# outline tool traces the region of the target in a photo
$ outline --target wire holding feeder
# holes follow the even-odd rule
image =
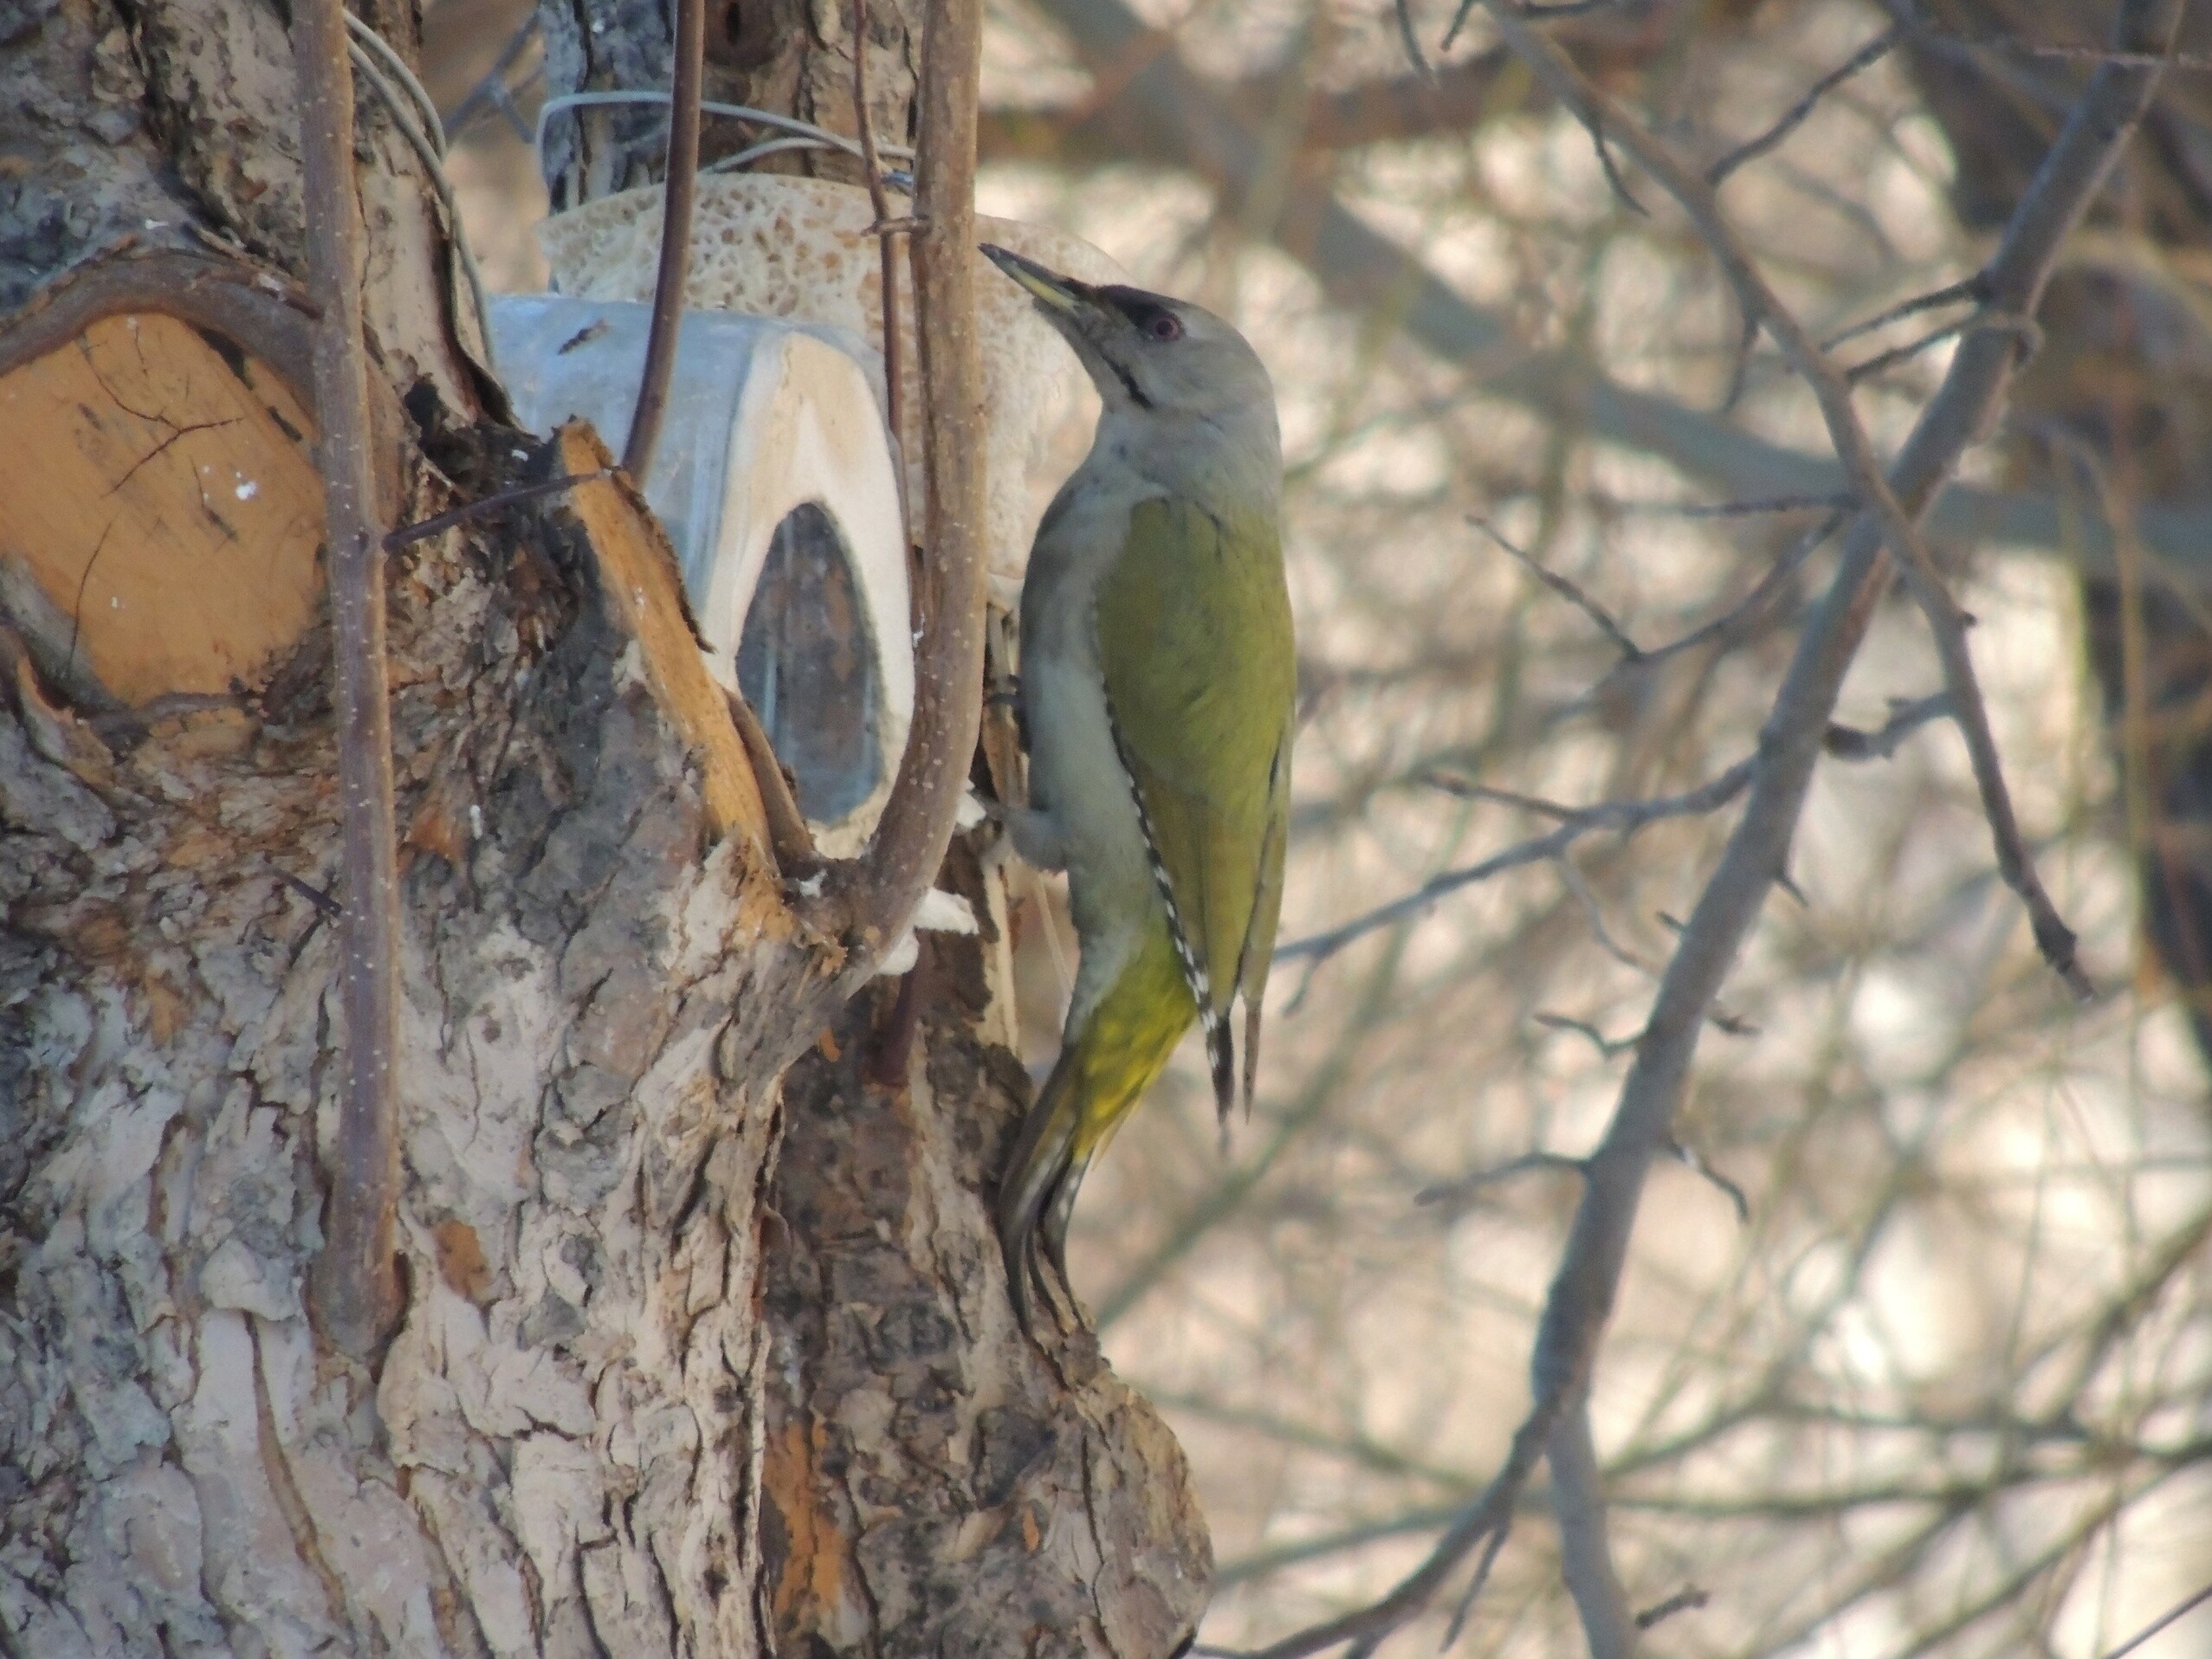
[[[429,92],[398,53],[368,24],[348,11],[346,15],[348,55],[355,73],[372,87],[425,170],[446,216],[448,232],[470,291],[485,366],[496,373],[489,319],[488,288],[467,237],[457,200],[444,165],[449,145],[444,126]]]
[[[863,149],[857,140],[796,117],[746,106],[708,100],[702,102],[702,115],[747,122],[774,130],[786,136],[763,141],[702,167],[702,173],[735,171],[775,154],[811,148],[843,153],[865,164]],[[628,105],[669,105],[670,94],[662,90],[593,90],[558,95],[547,100],[539,111],[532,141],[539,172],[545,171],[545,139],[549,122],[554,115],[573,109]],[[888,187],[909,194],[913,187],[911,171],[904,169],[883,169],[880,178]],[[876,145],[881,155],[909,163],[915,157],[913,147],[884,142]]]

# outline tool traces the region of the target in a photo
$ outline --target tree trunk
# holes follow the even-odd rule
[[[305,327],[293,59],[279,10],[212,0],[81,3],[0,20],[9,182],[0,229],[0,1651],[25,1654],[1168,1653],[1202,1606],[1209,1558],[1174,1442],[1077,1336],[1044,1354],[1013,1333],[984,1199],[1029,1086],[993,1030],[979,941],[934,942],[915,979],[844,996],[840,941],[819,933],[769,856],[758,788],[688,636],[668,547],[624,481],[597,481],[407,546],[387,572],[404,895],[400,1071],[404,1321],[371,1370],[352,1365],[313,1328],[303,1290],[321,1235],[341,1043],[328,894],[340,882]],[[604,452],[580,429],[545,444],[501,425],[431,193],[388,113],[362,87],[358,141],[380,507],[408,523],[529,478],[592,471]],[[981,898],[979,849],[957,842],[946,878]],[[404,7],[365,14],[406,55]]]
[[[857,133],[852,96],[851,0],[734,0],[708,5],[705,98],[797,117],[850,137]],[[540,28],[546,44],[547,86],[552,92],[667,89],[672,7],[658,0],[540,0]],[[547,187],[555,210],[660,178],[666,127],[663,107],[582,107],[547,123],[545,162]],[[914,88],[920,65],[923,10],[922,0],[864,0],[869,21],[867,74],[871,129],[878,141],[911,145],[915,137]],[[800,172],[846,183],[864,183],[857,162],[838,152],[800,151],[765,158],[757,171]],[[702,162],[709,163],[769,134],[710,116],[702,125]]]

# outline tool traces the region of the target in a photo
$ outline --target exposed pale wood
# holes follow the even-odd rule
[[[28,572],[68,634],[44,645],[83,668],[119,700],[134,704],[171,693],[216,693],[262,679],[314,621],[323,580],[316,557],[322,517],[322,489],[305,444],[313,423],[280,374],[251,356],[218,349],[186,321],[151,313],[107,317],[0,379],[0,556]]]
[[[741,694],[732,691],[725,694],[731,717],[751,765],[754,782],[762,797],[767,833],[780,871],[788,877],[804,878],[820,868],[823,861],[796,800],[794,788],[756,713]]]
[[[578,487],[567,497],[567,508],[586,530],[598,563],[600,591],[613,622],[636,642],[643,673],[658,704],[701,767],[709,823],[716,837],[736,832],[764,855],[770,852],[767,813],[723,693],[706,670],[686,607],[679,567],[664,533],[625,479],[611,476]],[[572,477],[605,470],[611,465],[608,451],[587,425],[571,422],[555,438],[561,462]]]

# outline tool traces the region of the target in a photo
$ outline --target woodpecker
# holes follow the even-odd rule
[[[1259,357],[1233,327],[1195,305],[1128,287],[1083,285],[999,247],[983,253],[1024,289],[1073,349],[1098,389],[1103,406],[1091,449],[1042,518],[1022,590],[1019,696],[1030,753],[1028,805],[1006,810],[1015,851],[1038,868],[1066,870],[1081,958],[1057,1062],[1026,1118],[997,1197],[997,1223],[1015,1314],[1029,1331],[1032,1281],[1048,1296],[1038,1251],[1065,1285],[1065,1231],[1083,1175],[1161,1069],[1194,1018],[1202,1029],[1218,1107],[1225,1120],[1240,1087],[1250,1109],[1262,1006],[1282,899],[1296,697],[1295,642],[1280,540],[1281,449],[1272,385]],[[1232,1013],[1244,1001],[1241,1080]]]

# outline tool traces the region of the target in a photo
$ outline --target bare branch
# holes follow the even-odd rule
[[[1607,1038],[1598,1027],[1590,1022],[1546,1011],[1539,1011],[1530,1016],[1534,1023],[1549,1029],[1581,1036],[1593,1045],[1601,1060],[1608,1062],[1633,1049],[1641,1032],[1620,1039]]]
[[[1709,413],[1603,378],[1563,352],[1527,349],[1505,319],[1468,300],[1431,269],[1370,226],[1317,179],[1303,177],[1274,223],[1254,226],[1309,268],[1332,304],[1387,317],[1436,358],[1480,372],[1482,391],[1603,440],[1659,456],[1730,498],[1793,494],[1835,498],[1848,494],[1848,479],[1833,458],[1809,455],[1736,429]],[[1171,156],[1232,200],[1244,200],[1267,174],[1268,152],[1258,132],[1121,0],[1037,0],[1039,9],[1064,29],[1082,61],[1114,93],[1092,117],[1126,153]],[[2056,500],[1948,482],[1929,516],[1928,533],[1939,540],[1993,541],[2055,550],[2095,571],[2112,568],[2110,539],[2079,535]],[[2212,574],[2212,511],[2151,502],[2139,507],[2135,529],[2171,571]]]
[[[1553,862],[1563,886],[1581,907],[1595,942],[1608,956],[1646,978],[1656,978],[1656,971],[1652,965],[1620,943],[1612,933],[1605,920],[1601,901],[1570,858],[1563,855]]]
[[[1638,1612],[1634,1618],[1639,1630],[1648,1630],[1682,1611],[1700,1609],[1708,1604],[1711,1598],[1709,1593],[1698,1587],[1691,1585]]]
[[[975,313],[973,193],[981,26],[980,0],[932,0],[924,31],[915,212],[922,223],[912,245],[922,381],[927,524],[914,716],[898,778],[850,890],[858,959],[849,973],[865,973],[897,937],[943,861],[979,738],[983,664],[985,455],[977,419],[984,399]]]
[[[1740,1185],[1715,1168],[1695,1150],[1678,1140],[1670,1139],[1664,1150],[1686,1168],[1701,1177],[1729,1199],[1737,1214],[1739,1224],[1748,1224],[1752,1215],[1750,1197]]]
[[[1723,157],[1706,170],[1706,182],[1717,190],[1739,168],[1774,150],[1809,118],[1820,102],[1831,90],[1876,63],[1897,45],[1901,32],[1894,26],[1867,42],[1843,63],[1814,83],[1802,98],[1764,132]]]
[[[1538,1171],[1583,1174],[1584,1160],[1562,1154],[1538,1151],[1526,1153],[1497,1165],[1476,1172],[1451,1182],[1426,1186],[1414,1195],[1416,1205],[1444,1207],[1449,1217],[1461,1214],[1475,1194],[1524,1173]]]
[[[1411,0],[1394,0],[1395,16],[1402,46],[1411,64],[1418,74],[1425,79],[1433,82],[1435,71],[1422,49],[1411,11]]]
[[[885,380],[887,423],[899,462],[894,469],[904,536],[910,545],[916,525],[908,494],[908,472],[903,452],[905,438],[902,345],[898,321],[898,267],[900,254],[892,232],[919,229],[910,215],[902,221],[892,213],[877,152],[869,107],[865,63],[869,13],[868,0],[853,0],[851,14],[855,119],[863,167],[876,223],[869,229],[877,238],[880,268],[881,347]]]
[[[1757,319],[1815,395],[1830,436],[1858,498],[1879,523],[1931,628],[1944,668],[1956,719],[1967,741],[2001,873],[2028,908],[2038,946],[2077,998],[2087,999],[2093,991],[2075,956],[2076,941],[2041,883],[2020,831],[1964,633],[1969,623],[1945,584],[1913,513],[1907,513],[1891,487],[1852,401],[1849,384],[1762,277],[1750,253],[1722,212],[1715,191],[1642,124],[1607,105],[1603,94],[1583,81],[1564,54],[1500,0],[1483,0],[1503,38],[1563,100],[1573,96],[1584,109],[1600,113],[1624,147],[1681,204],[1738,298],[1747,318]],[[2031,315],[1995,308],[1999,317]],[[1976,322],[1976,332],[1988,332],[1988,322]]]
[[[1294,1659],[1396,1629],[1421,1611],[1462,1562],[1501,1522],[1497,1494],[1523,1482],[1570,1398],[1586,1385],[1619,1285],[1649,1163],[1664,1151],[1704,1019],[1782,869],[1843,680],[1892,574],[1880,522],[1866,514],[1854,526],[1828,595],[1808,623],[1767,722],[1750,799],[1720,862],[1683,931],[1610,1126],[1586,1166],[1584,1191],[1541,1318],[1531,1369],[1535,1404],[1498,1475],[1412,1573],[1375,1605],[1293,1636],[1265,1650],[1266,1659]],[[2014,215],[1987,274],[1992,305],[2013,314],[2031,315],[2058,252],[2148,108],[2159,76],[2155,64],[2108,63],[2098,70]],[[1970,334],[1884,483],[1902,510],[1917,522],[2002,394],[2015,361],[2011,338]],[[2170,50],[2183,9],[2178,0],[2125,0],[2113,24],[2118,48],[2135,55]]]
[[[1893,713],[1882,727],[1872,733],[1831,722],[1822,743],[1829,756],[1848,761],[1892,758],[1905,739],[1928,722],[1950,715],[1954,708],[1950,694],[1947,690],[1915,700],[1893,704]]]
[[[2212,71],[2212,55],[2193,53],[2118,50],[2085,44],[2038,42],[2021,36],[1992,34],[1968,35],[1937,27],[1924,17],[1909,16],[1901,22],[1914,39],[1959,52],[2008,55],[2059,61],[2188,72]]]
[[[1511,802],[1565,817],[1559,827],[1543,836],[1523,842],[1469,867],[1441,873],[1410,893],[1326,932],[1284,945],[1276,952],[1277,962],[1308,958],[1323,962],[1361,936],[1424,910],[1449,894],[1518,867],[1559,858],[1582,836],[1601,830],[1617,830],[1625,838],[1661,819],[1701,815],[1720,809],[1742,793],[1753,778],[1758,762],[1748,757],[1704,784],[1675,795],[1633,801],[1613,801],[1574,810],[1510,797]],[[1483,786],[1462,785],[1471,794]]]
[[[2212,1585],[2207,1585],[2183,1600],[2105,1656],[2104,1659],[2126,1659],[2157,1635],[2200,1606],[2212,1600]]]
[[[1904,319],[1949,305],[1970,302],[1979,305],[1984,301],[1983,278],[1979,274],[1908,299],[1821,340],[1821,350],[1827,351]]]
[[[1548,569],[1535,558],[1514,544],[1486,520],[1471,514],[1467,521],[1486,535],[1546,586],[1583,613],[1619,649],[1626,661],[1640,660],[1644,652],[1607,611],[1571,580]]]
[[[1504,1466],[1472,1502],[1464,1508],[1426,1562],[1381,1601],[1252,1652],[1245,1659],[1299,1659],[1342,1645],[1377,1641],[1424,1611],[1464,1559],[1509,1526],[1518,1497],[1543,1454],[1544,1444],[1564,1405],[1563,1397],[1543,1395],[1517,1430]],[[1480,1567],[1474,1578],[1478,1587],[1484,1575]],[[1495,1555],[1485,1555],[1484,1567]]]
[[[1631,503],[1642,511],[1669,513],[1688,519],[1728,518],[1819,510],[1839,511],[1855,507],[1855,499],[1847,494],[1809,495],[1797,494],[1711,503]]]
[[[688,272],[700,148],[700,108],[702,94],[705,0],[676,0],[672,48],[672,81],[660,248],[648,340],[639,391],[624,449],[623,467],[643,487],[665,412],[680,331]]]
[[[1804,564],[1844,524],[1844,513],[1839,509],[1793,545],[1736,604],[1675,640],[1645,653],[1639,666],[1646,668],[1718,639],[1737,636],[1778,595]],[[1618,674],[1629,665],[1614,670]]]
[[[1413,775],[1419,782],[1458,798],[1484,801],[1515,808],[1562,822],[1573,821],[1582,810],[1522,792],[1506,790],[1458,778],[1427,767]]]
[[[538,18],[534,7],[527,13],[501,49],[492,66],[442,121],[450,141],[456,140],[488,108],[505,115],[518,139],[528,139],[532,132],[517,110],[505,78],[538,36]]]
[[[1560,1536],[1562,1574],[1581,1619],[1592,1659],[1627,1659],[1636,1651],[1640,1625],[1633,1615],[1613,1561],[1608,1539],[1602,1479],[1590,1424],[1587,1385],[1567,1405],[1547,1444],[1556,1517]]]
[[[1976,325],[1976,318],[1971,315],[1933,328],[1913,340],[1883,352],[1843,371],[1847,383],[1854,386],[1914,358]]]
[[[313,1300],[324,1333],[346,1355],[367,1364],[399,1314],[392,1242],[398,1177],[396,1075],[398,911],[383,560],[372,468],[367,368],[362,332],[362,234],[353,177],[353,99],[345,13],[340,0],[301,0],[294,13],[310,289],[322,312],[312,349],[320,467],[325,490],[336,677],[336,733],[340,786],[344,914],[340,922],[341,999],[346,1023],[336,1165],[331,1174],[325,1243],[314,1271]]]
[[[1511,60],[1503,51],[1491,51],[1464,62],[1393,74],[1334,90],[1297,82],[1280,68],[1217,87],[1214,96],[1245,119],[1263,122],[1295,100],[1297,156],[1316,156],[1472,129],[1501,105],[1495,96],[1498,73]],[[998,108],[983,111],[980,119],[980,150],[985,159],[1044,162],[1064,167],[1100,166],[1146,159],[1176,166],[1182,161],[1167,136],[1154,133],[1135,145],[1089,99],[1074,106],[1054,109]]]

